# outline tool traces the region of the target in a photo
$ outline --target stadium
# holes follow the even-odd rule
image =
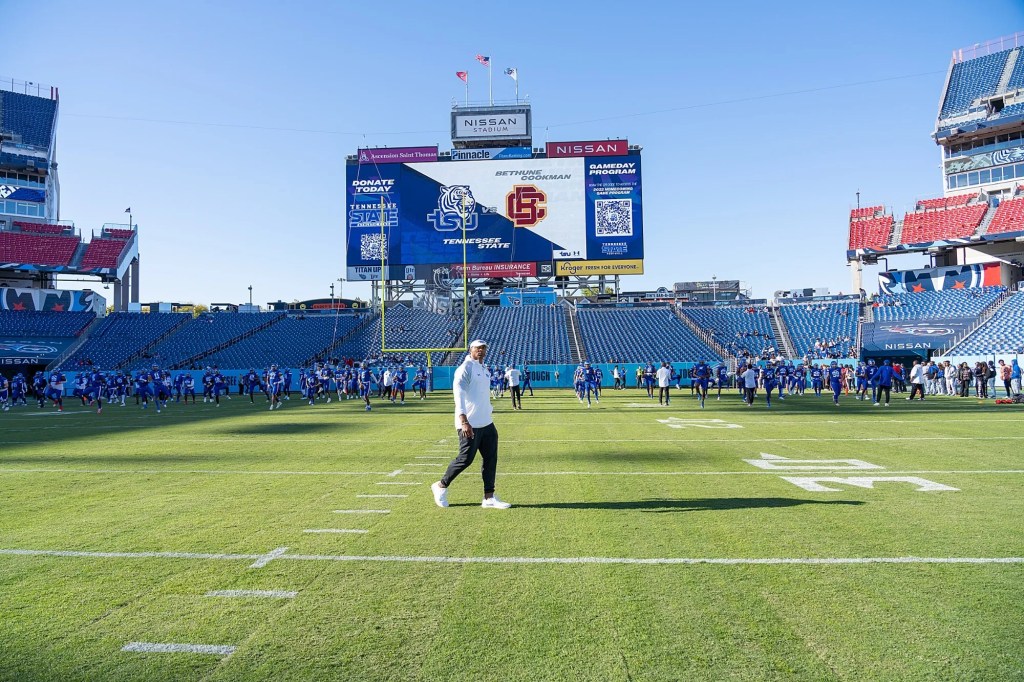
[[[930,135],[941,156],[941,187],[902,213],[869,198],[849,211],[847,260],[854,294],[810,286],[757,298],[736,273],[639,288],[630,281],[668,244],[645,236],[641,139],[541,139],[542,108],[517,95],[515,101],[469,101],[451,103],[451,146],[357,146],[344,157],[345,281],[367,283],[370,297],[319,296],[262,306],[248,303],[144,301],[140,262],[147,234],[126,209],[126,222],[83,228],[62,217],[56,141],[62,103],[58,88],[14,80],[0,82],[0,477],[0,679],[746,679],[1024,679],[1022,497],[1020,364],[1024,343],[1024,32],[952,53]],[[461,445],[449,420],[475,339],[485,340],[489,392],[502,445],[496,483],[510,510],[481,509],[472,466],[440,510],[429,492]],[[890,267],[923,258],[929,267]],[[882,265],[874,283],[864,271]]]

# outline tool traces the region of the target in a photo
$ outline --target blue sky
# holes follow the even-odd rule
[[[85,235],[105,222],[121,222],[129,205],[140,227],[143,301],[245,302],[251,283],[255,302],[328,296],[330,282],[344,276],[344,157],[360,146],[437,144],[446,149],[450,102],[465,93],[455,70],[472,72],[474,100],[485,96],[486,71],[472,57],[489,53],[495,64],[495,97],[511,97],[513,83],[498,70],[515,65],[534,109],[535,141],[625,137],[644,147],[645,276],[623,279],[625,289],[646,289],[694,279],[741,279],[760,298],[784,288],[819,286],[849,292],[850,275],[845,263],[848,213],[860,189],[863,205],[883,203],[901,213],[918,198],[942,195],[938,149],[929,138],[952,50],[1024,29],[1024,5],[1018,1],[962,2],[759,3],[686,3],[538,2],[498,3],[128,2],[82,3],[52,0],[22,4],[4,17],[0,76],[57,85],[62,96],[58,140],[63,219],[73,220]],[[345,284],[344,295],[369,295],[368,285]],[[920,267],[920,256],[890,261],[894,267]]]

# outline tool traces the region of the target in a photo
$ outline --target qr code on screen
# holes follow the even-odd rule
[[[360,236],[360,258],[364,261],[380,261],[382,258],[382,236],[379,234],[365,234]],[[383,254],[386,259],[386,252]]]
[[[633,236],[632,210],[632,199],[611,199],[601,200],[594,200],[595,208],[595,230],[596,236]]]

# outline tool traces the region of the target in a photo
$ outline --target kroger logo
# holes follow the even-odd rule
[[[477,203],[468,185],[453,185],[451,186],[441,186],[438,201],[438,207],[427,214],[427,219],[437,231],[448,232],[462,229],[464,216],[466,231],[476,230],[477,224],[477,216],[474,211]]]

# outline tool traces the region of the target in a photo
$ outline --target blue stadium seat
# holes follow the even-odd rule
[[[680,306],[680,311],[701,328],[713,333],[715,339],[735,355],[741,355],[745,350],[753,356],[759,357],[770,348],[778,348],[771,325],[770,314],[766,312],[763,305],[748,305],[702,307]]]
[[[187,314],[173,313],[112,313],[103,319],[91,333],[89,337],[62,366],[68,370],[87,362],[104,369],[113,369],[166,333],[189,318]]]
[[[222,368],[264,368],[273,363],[283,367],[301,367],[309,360],[324,353],[335,340],[345,337],[361,322],[355,314],[338,315],[312,315],[304,317],[290,316],[231,345],[202,360],[203,365],[216,365]]]
[[[941,110],[940,118],[967,113],[973,101],[977,98],[994,94],[1010,51],[1006,50],[1001,52],[991,54],[954,64],[951,72],[948,86]]]
[[[181,364],[194,356],[210,352],[219,346],[250,333],[262,326],[284,317],[285,313],[280,312],[268,313],[243,313],[222,312],[218,313],[206,313],[189,320],[171,335],[149,350],[145,357],[139,358],[125,367],[129,369],[142,369],[156,363],[162,368],[170,368]],[[203,359],[200,364],[211,364]]]
[[[595,362],[694,362],[700,359],[718,361],[723,359],[709,347],[667,307],[635,308],[595,308],[580,306],[578,316],[580,330],[589,360]]]
[[[20,135],[21,143],[48,150],[51,143],[57,105],[56,100],[7,91],[0,91],[0,130],[7,134]]]
[[[404,305],[396,305],[387,309],[385,317],[386,323],[385,337],[389,360],[399,360],[418,364],[426,362],[426,354],[422,352],[405,352],[402,348],[450,348],[463,329],[463,318],[439,314],[424,310],[410,308]],[[379,315],[375,315],[371,322],[338,348],[335,355],[360,360],[381,358],[381,332]]]
[[[1005,287],[991,287],[953,290],[930,291],[915,293],[883,295],[878,298],[874,310],[874,319],[880,322],[956,318],[975,318],[986,308],[993,303],[1006,291]]]
[[[1006,301],[994,315],[956,347],[954,352],[958,355],[966,355],[996,353],[1024,353],[1024,295],[1024,291],[1019,291]]]
[[[76,337],[95,319],[95,314],[91,312],[51,312],[29,311],[0,311],[0,337],[53,338],[63,338]]]
[[[571,363],[571,355],[564,308],[560,306],[531,305],[519,307],[501,307],[487,306],[475,317],[470,333],[470,337],[484,339],[490,344],[489,358],[495,362],[522,364]],[[456,361],[461,363],[462,355],[456,354]]]
[[[859,321],[860,307],[858,301],[843,301],[841,302],[817,302],[784,304],[779,306],[779,312],[788,331],[797,356],[818,359],[833,357],[849,357],[857,338],[857,328]]]

